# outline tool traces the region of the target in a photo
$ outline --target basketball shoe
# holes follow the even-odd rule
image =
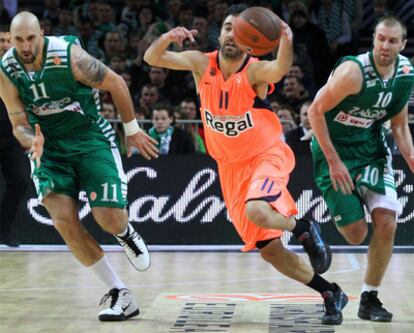
[[[129,222],[127,234],[123,237],[114,235],[120,245],[124,248],[127,257],[136,270],[140,271],[144,271],[149,268],[150,264],[150,259],[146,243],[145,242]]]
[[[333,288],[334,286],[334,291],[325,291],[322,295],[324,301],[325,313],[322,318],[321,323],[325,325],[339,325],[343,322],[342,310],[346,305],[348,301],[348,297],[347,296],[336,283],[332,283]]]
[[[322,274],[326,272],[329,268],[331,264],[332,256],[330,247],[322,240],[321,234],[320,227],[318,223],[309,221],[302,219],[302,220],[309,224],[309,230],[303,233],[297,238],[299,242],[303,245],[305,251],[308,255],[312,266],[316,274]]]
[[[100,321],[123,321],[127,319],[138,315],[140,311],[139,310],[138,306],[132,297],[132,293],[126,288],[120,289],[112,288],[108,293],[104,295],[100,302],[100,306],[104,304],[110,299],[110,303],[109,307],[105,309],[100,312],[98,317]]]
[[[358,313],[358,317],[362,319],[374,321],[379,322],[391,322],[393,314],[389,312],[383,307],[381,302],[378,298],[378,291],[366,291],[361,294],[361,296]]]

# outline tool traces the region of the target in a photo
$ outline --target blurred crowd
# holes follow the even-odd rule
[[[176,50],[199,50],[207,53],[219,47],[218,39],[222,21],[229,6],[239,1],[199,0],[123,0],[28,0],[16,2],[16,6],[0,7],[2,23],[14,16],[13,11],[25,9],[34,12],[39,18],[46,35],[76,35],[80,37],[86,50],[107,65],[124,78],[130,90],[134,102],[136,115],[150,135],[157,139],[161,154],[184,153],[207,153],[202,126],[200,122],[199,103],[193,78],[190,72],[168,70],[147,65],[143,60],[144,52],[153,41],[165,32],[176,26],[182,26],[199,31],[194,42],[186,41],[183,46],[173,45]],[[294,34],[294,62],[286,76],[268,97],[273,110],[282,121],[286,141],[298,152],[307,152],[312,134],[307,116],[307,110],[318,89],[323,85],[338,58],[345,55],[356,54],[371,48],[373,28],[377,19],[386,14],[396,14],[407,24],[409,35],[414,29],[414,0],[272,0],[266,1],[252,1],[251,5],[259,5],[269,7],[291,26]],[[117,124],[118,115],[110,96],[102,91],[102,115],[113,123],[119,133],[118,142],[122,153],[126,152],[125,142],[122,127]],[[414,95],[410,102],[410,116],[414,118]],[[264,57],[269,59],[275,57],[275,52]],[[405,55],[411,56],[409,47]]]

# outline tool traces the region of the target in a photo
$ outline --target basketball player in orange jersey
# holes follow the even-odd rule
[[[208,54],[197,51],[171,52],[166,50],[171,43],[182,44],[186,37],[193,41],[197,31],[189,31],[183,27],[177,27],[164,34],[149,47],[143,59],[152,66],[156,66],[179,70],[191,70],[196,81],[201,101],[201,111],[207,145],[210,154],[217,162],[223,196],[230,216],[237,231],[245,243],[243,252],[258,248],[263,259],[271,264],[284,275],[303,283],[321,293],[324,300],[326,312],[322,319],[322,324],[340,324],[342,320],[342,310],[347,301],[347,297],[337,284],[328,282],[319,275],[327,270],[330,264],[330,250],[321,238],[318,224],[302,220],[294,220],[293,215],[298,213],[294,201],[286,187],[295,163],[293,152],[281,139],[282,126],[266,100],[268,85],[279,81],[287,72],[292,62],[292,33],[287,24],[282,23],[282,34],[277,59],[273,61],[259,61],[243,52],[234,43],[232,29],[235,19],[246,6],[236,5],[230,7],[221,29],[219,50]],[[281,240],[283,230],[291,231],[299,240],[308,254],[314,270],[297,255],[284,247]]]

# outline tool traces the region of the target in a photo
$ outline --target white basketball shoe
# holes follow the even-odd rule
[[[150,259],[147,246],[145,242],[130,223],[128,225],[128,230],[127,234],[123,237],[115,236],[118,242],[124,249],[129,260],[136,270],[140,271],[144,271],[148,269],[150,265]]]
[[[140,312],[137,304],[132,297],[132,293],[127,289],[118,289],[114,288],[104,295],[100,302],[100,306],[104,304],[110,299],[110,304],[108,308],[105,309],[100,312],[98,317],[100,321],[123,321],[135,316],[137,316]]]

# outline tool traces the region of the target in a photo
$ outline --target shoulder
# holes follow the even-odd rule
[[[360,86],[363,81],[363,73],[364,69],[363,67],[356,57],[348,57],[344,59],[343,58],[341,63],[337,64],[332,73],[328,81],[328,82],[333,80],[335,82],[347,83],[350,85],[354,84]]]

